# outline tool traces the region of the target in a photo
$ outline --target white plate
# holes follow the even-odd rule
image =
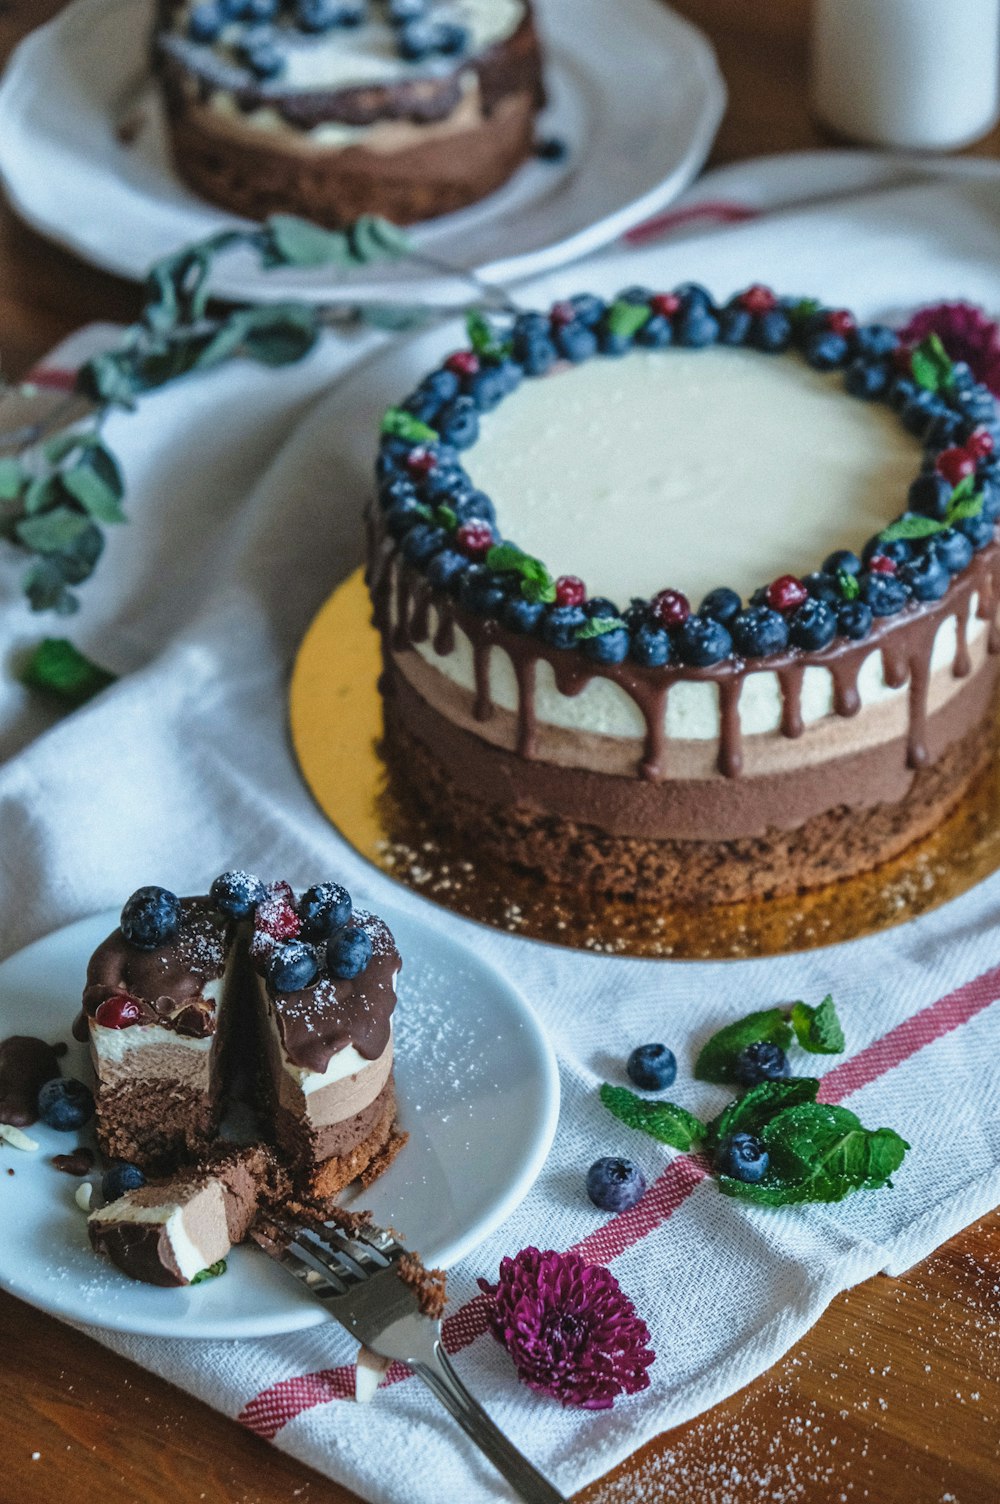
[[[725,91],[710,43],[693,27],[657,0],[537,0],[549,60],[547,79],[552,100],[539,125],[539,134],[563,136],[571,146],[566,164],[528,163],[506,187],[472,208],[423,225],[414,235],[420,248],[452,265],[504,282],[532,275],[599,248],[679,194],[702,166],[725,108]],[[13,205],[31,225],[96,264],[131,279],[142,279],[152,261],[237,220],[191,194],[172,172],[155,89],[137,95],[146,67],[153,0],[76,0],[52,22],[29,35],[13,54],[0,88],[0,172]],[[465,300],[469,290],[454,280],[407,265],[366,268],[331,281],[328,272],[260,271],[249,257],[220,266],[216,289],[227,296],[260,299],[351,294],[359,300],[399,297],[435,302]],[[118,141],[115,126],[140,98],[146,123],[130,147]]]
[[[430,1265],[447,1267],[478,1245],[520,1202],[543,1167],[558,1119],[559,1081],[555,1056],[533,1012],[509,984],[467,949],[431,926],[390,912],[386,914],[404,959],[396,1018],[397,1083],[402,1123],[411,1139],[383,1178],[349,1205],[369,1208],[380,1225],[391,1225]],[[70,1321],[150,1335],[211,1338],[268,1336],[308,1327],[328,1318],[289,1276],[254,1248],[236,1248],[225,1276],[193,1288],[165,1290],[131,1281],[89,1248],[85,1217],[73,1201],[78,1180],[54,1169],[49,1159],[88,1137],[56,1132],[39,1123],[27,1131],[41,1146],[33,1155],[0,1144],[0,1285],[23,1300]],[[86,1047],[71,1040],[70,1030],[89,954],[119,919],[114,912],[78,922],[37,942],[0,964],[0,1031],[70,1041],[62,1073],[91,1080]]]

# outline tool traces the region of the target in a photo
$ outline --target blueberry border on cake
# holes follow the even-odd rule
[[[810,298],[782,298],[757,283],[720,305],[699,284],[687,283],[665,294],[629,287],[609,303],[589,293],[558,301],[548,312],[522,312],[501,324],[474,313],[469,320],[470,348],[453,353],[384,418],[376,474],[384,526],[408,563],[467,612],[597,663],[706,668],[729,661],[772,659],[796,649],[815,653],[839,639],[862,641],[877,621],[943,597],[977,552],[993,541],[1000,507],[1000,427],[994,397],[963,362],[951,362],[936,336],[910,351],[884,323],[860,324],[848,310],[825,307]],[[631,350],[704,349],[713,345],[748,348],[769,356],[796,353],[815,371],[843,371],[845,391],[855,399],[886,403],[924,447],[924,458],[897,519],[867,541],[860,554],[838,549],[801,580],[787,573],[759,587],[747,602],[724,584],[711,591],[695,610],[680,590],[665,587],[650,600],[633,598],[627,607],[588,594],[581,579],[558,576],[502,535],[493,501],[473,485],[459,458],[478,439],[480,415],[496,408],[523,380],[548,375],[558,364],[624,356]]]

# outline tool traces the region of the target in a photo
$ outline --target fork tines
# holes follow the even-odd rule
[[[338,1293],[343,1293],[395,1264],[406,1251],[390,1233],[377,1229],[354,1232],[349,1236],[332,1223],[301,1224],[276,1218],[259,1218],[254,1231],[255,1238],[267,1252],[279,1257],[302,1278],[314,1285],[319,1274],[328,1279]]]

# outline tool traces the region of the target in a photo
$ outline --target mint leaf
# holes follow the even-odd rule
[[[510,355],[513,347],[511,340],[501,338],[485,316],[479,310],[473,310],[468,313],[466,320],[466,328],[471,348],[481,359],[489,361],[501,361]]]
[[[455,531],[458,525],[458,518],[456,513],[453,508],[445,504],[441,504],[436,510],[434,515],[435,519],[440,526],[451,532]]]
[[[436,431],[401,408],[390,408],[385,413],[381,427],[382,434],[416,444],[437,442],[439,436]]]
[[[769,1176],[779,1180],[804,1182],[823,1192],[815,1199],[838,1200],[853,1189],[882,1187],[901,1164],[909,1146],[892,1129],[867,1130],[852,1111],[834,1104],[808,1103],[786,1109],[771,1120],[761,1136],[771,1158]]]
[[[816,313],[820,310],[821,305],[818,299],[812,298],[801,298],[787,310],[788,316],[794,325],[803,324]]]
[[[694,1143],[702,1141],[706,1135],[706,1129],[700,1121],[680,1106],[661,1100],[650,1101],[642,1099],[628,1089],[605,1083],[600,1088],[600,1101],[614,1116],[634,1130],[644,1132],[659,1141],[685,1152],[690,1150]]]
[[[191,1285],[196,1285],[211,1279],[216,1278],[224,1274],[227,1269],[227,1263],[225,1259],[221,1259],[212,1265],[200,1271],[194,1276],[190,1282]]]
[[[981,495],[971,497],[965,500],[949,504],[945,521],[945,526],[951,526],[955,521],[979,516],[982,510],[983,498]]]
[[[30,688],[42,690],[76,706],[83,703],[114,682],[116,676],[92,662],[71,643],[64,639],[47,638],[42,641],[21,668],[19,675],[20,682]]]
[[[932,536],[944,530],[947,524],[933,519],[913,514],[906,514],[881,532],[879,538],[881,542],[886,543],[901,540],[925,538]]]
[[[730,1103],[719,1117],[708,1125],[709,1139],[716,1143],[737,1132],[746,1132],[759,1138],[766,1124],[781,1111],[800,1104],[815,1101],[820,1084],[818,1078],[797,1078],[763,1081],[751,1088],[740,1098]]]
[[[717,1032],[703,1046],[696,1060],[694,1071],[695,1079],[718,1083],[728,1083],[735,1081],[734,1068],[736,1058],[747,1045],[763,1041],[785,1048],[793,1039],[792,1031],[782,1010],[774,1008],[752,1013]]]
[[[619,618],[615,617],[600,617],[589,619],[575,632],[575,641],[584,641],[596,638],[625,627],[625,623]]]
[[[789,1016],[799,1044],[810,1053],[837,1054],[845,1050],[845,1038],[832,997],[829,993],[818,1006],[813,1007],[801,1001],[794,1003]]]
[[[503,543],[492,546],[486,557],[486,563],[489,568],[502,572],[515,573],[521,577],[521,593],[529,602],[547,604],[555,600],[555,583],[544,564],[539,560],[525,553],[513,544]]]
[[[606,316],[606,328],[611,335],[630,338],[647,323],[651,316],[651,309],[647,305],[621,301],[616,301],[608,308]]]
[[[937,334],[932,334],[918,345],[911,353],[911,373],[917,384],[932,392],[941,392],[951,385],[953,374],[953,364]]]
[[[860,596],[860,585],[856,576],[844,571],[839,571],[837,576],[838,584],[844,601],[854,601]]]

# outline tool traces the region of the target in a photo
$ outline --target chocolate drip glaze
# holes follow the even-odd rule
[[[115,993],[126,992],[142,1005],[144,1022],[158,1022],[181,1033],[202,1037],[214,1031],[216,1006],[202,995],[205,984],[222,976],[232,936],[225,919],[210,908],[206,898],[184,898],[179,933],[173,941],[150,952],[141,951],[129,944],[118,928],[96,950],[89,963],[83,999],[84,1013],[92,1018],[100,1004]]]
[[[396,1002],[394,980],[402,964],[390,930],[379,917],[356,910],[355,921],[367,931],[372,943],[372,958],[363,972],[351,980],[324,976],[311,988],[274,996],[274,1006],[283,1048],[289,1061],[304,1070],[324,1073],[334,1055],[352,1044],[365,1060],[376,1060],[389,1044],[391,1019]]]
[[[537,758],[536,670],[540,659],[549,662],[559,691],[568,697],[578,695],[594,677],[608,678],[632,698],[647,725],[644,748],[635,776],[655,782],[668,777],[665,715],[670,686],[680,681],[715,683],[719,697],[718,771],[726,778],[739,778],[743,765],[740,697],[745,679],[753,672],[770,671],[777,675],[782,703],[781,734],[793,739],[803,734],[802,687],[805,668],[814,664],[830,671],[834,714],[849,718],[860,710],[859,669],[873,651],[881,652],[885,682],[894,689],[909,684],[908,765],[916,770],[930,761],[927,739],[928,699],[933,648],[939,626],[951,615],[956,621],[956,648],[951,671],[960,678],[971,671],[966,629],[974,597],[977,617],[989,623],[988,653],[1000,654],[1000,632],[996,620],[1000,597],[1000,545],[995,541],[977,553],[939,601],[910,604],[898,615],[877,619],[869,636],[860,642],[840,638],[818,652],[796,649],[762,660],[730,659],[707,668],[678,667],[647,668],[628,662],[607,665],[588,662],[578,652],[553,649],[536,638],[510,632],[496,621],[462,611],[444,592],[431,591],[440,618],[434,648],[443,655],[453,650],[456,623],[472,642],[476,674],[475,716],[486,721],[494,710],[489,685],[489,651],[500,645],[511,659],[518,688],[517,748],[526,761]],[[386,643],[399,653],[414,647],[415,601],[424,601],[427,583],[381,535],[377,519],[370,531],[369,583],[374,607],[374,620]],[[395,594],[395,626],[389,631],[389,600]]]
[[[44,1083],[60,1075],[58,1059],[52,1047],[40,1039],[29,1036],[12,1036],[0,1042],[0,1122],[19,1127],[31,1126],[38,1118],[37,1102],[39,1090]]]

